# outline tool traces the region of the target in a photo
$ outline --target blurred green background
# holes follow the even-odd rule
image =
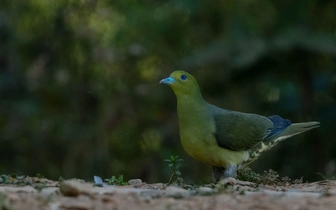
[[[196,77],[206,100],[220,107],[245,112],[257,113],[265,116],[277,114],[296,122],[316,120],[321,122],[321,127],[287,140],[265,153],[250,166],[258,172],[274,168],[280,175],[312,181],[322,179],[318,172],[329,178],[336,176],[336,139],[333,133],[336,129],[336,1],[238,0],[232,1],[180,0],[100,0],[1,0],[0,5],[0,173],[14,173],[32,175],[40,173],[49,178],[92,178],[94,174],[106,178],[123,173],[125,179],[140,178],[147,182],[167,182],[171,172],[163,160],[173,155],[180,155],[185,161],[182,178],[188,183],[211,182],[211,168],[188,157],[183,150],[179,140],[175,96],[169,86],[159,85],[159,81],[176,69],[188,70]]]

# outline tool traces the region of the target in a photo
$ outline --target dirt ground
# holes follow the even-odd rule
[[[188,190],[173,186],[167,186],[161,183],[150,184],[144,183],[140,180],[129,180],[130,185],[124,186],[107,186],[99,187],[81,180],[67,180],[60,183],[51,180],[28,177],[29,181],[21,183],[3,184],[0,185],[0,210],[44,209],[53,210],[78,209],[78,210],[99,209],[109,209],[113,210],[132,209],[141,209],[146,210],[150,209],[167,210],[204,209],[204,210],[263,209],[281,210],[288,209],[296,210],[309,209],[315,210],[322,209],[336,209],[336,181],[330,180],[326,180],[313,183],[306,183],[278,187],[280,186],[257,185],[253,183],[234,180],[225,181],[219,184],[199,187]]]

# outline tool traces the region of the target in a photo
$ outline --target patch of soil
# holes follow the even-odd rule
[[[327,180],[311,183],[296,184],[285,186],[279,186],[259,185],[249,182],[244,182],[232,179],[224,181],[216,185],[211,185],[188,189],[189,190],[173,186],[167,186],[161,183],[151,184],[144,183],[138,180],[134,181],[130,180],[131,185],[123,186],[110,186],[106,185],[102,187],[93,186],[93,184],[78,180],[67,180],[60,183],[46,179],[30,178],[32,180],[27,185],[23,183],[15,184],[4,184],[0,185],[0,210],[43,209],[54,210],[77,209],[81,210],[98,209],[111,209],[115,210],[126,209],[141,209],[145,210],[152,209],[161,210],[174,209],[209,209],[213,210],[250,209],[269,209],[273,210],[294,209],[310,209],[314,210],[323,209],[336,209],[336,181],[331,180]]]

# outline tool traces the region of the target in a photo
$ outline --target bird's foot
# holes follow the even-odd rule
[[[225,178],[221,180],[217,183],[217,185],[228,186],[226,185],[231,185],[233,186],[237,184],[238,181],[239,183],[239,180],[234,179],[236,178],[229,177],[227,178]]]
[[[231,186],[238,187],[242,186],[247,187],[255,187],[255,183],[243,181],[236,179],[237,175],[237,171],[238,167],[234,165],[232,166],[233,165],[229,166],[225,167],[227,168],[217,167],[213,166],[213,182],[218,184],[216,185],[219,186]]]
[[[226,186],[230,185],[232,186],[236,186],[240,187],[238,186],[251,187],[255,187],[256,185],[255,183],[246,181],[243,181],[230,177],[223,179],[218,182],[217,185],[222,186]]]
[[[235,165],[230,165],[225,168],[223,167],[219,167],[213,166],[213,170],[212,177],[213,182],[216,183],[224,179],[229,178],[236,178],[237,174],[237,169],[239,168]]]

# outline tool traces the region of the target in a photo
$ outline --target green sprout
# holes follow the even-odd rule
[[[37,172],[36,177],[40,179],[45,178],[44,175],[43,175],[39,173],[38,174]]]
[[[172,183],[176,183],[180,185],[181,185],[183,181],[181,177],[182,174],[180,170],[181,169],[183,165],[182,166],[183,159],[179,158],[179,156],[171,156],[170,159],[165,159],[164,161],[168,162],[168,167],[172,168],[173,172],[169,180],[168,185],[171,185]]]
[[[107,184],[112,185],[119,185],[117,186],[122,185],[127,185],[128,183],[123,181],[123,175],[119,175],[119,176],[117,179],[116,176],[112,176],[111,178],[107,179],[104,180],[107,182]]]

